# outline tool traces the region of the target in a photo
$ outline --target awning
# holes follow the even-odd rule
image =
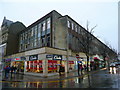
[[[99,58],[98,57],[94,57],[94,59],[98,59],[99,61]]]

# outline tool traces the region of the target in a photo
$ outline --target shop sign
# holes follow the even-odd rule
[[[13,59],[16,61],[20,61],[20,57],[17,57]]]
[[[12,61],[12,58],[9,58],[4,60],[6,61],[4,62],[8,62]]]
[[[62,60],[62,55],[53,55],[53,60]]]
[[[47,60],[48,59],[52,59],[53,57],[53,55],[46,55]]]
[[[21,60],[24,61],[26,60],[26,57],[20,57]]]
[[[32,55],[30,56],[29,57],[30,62],[31,61],[34,60],[38,60],[38,55]]]
[[[74,64],[74,61],[69,61],[69,64]]]
[[[78,63],[82,63],[82,61],[77,61]]]

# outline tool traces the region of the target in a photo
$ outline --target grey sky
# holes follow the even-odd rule
[[[81,0],[80,1],[76,0],[65,0],[67,1],[59,0],[51,0],[51,3],[50,0],[46,0],[40,1],[36,0],[23,0],[25,1],[20,0],[16,1],[17,0],[3,0],[1,1],[0,2],[0,23],[1,25],[4,16],[6,16],[7,19],[14,21],[20,21],[26,25],[27,26],[31,24],[40,18],[48,13],[53,10],[55,10],[62,14],[63,15],[68,15],[84,27],[86,28],[87,19],[90,23],[90,28],[94,27],[97,23],[97,27],[94,30],[94,35],[98,37],[100,40],[109,42],[111,46],[117,49],[118,45],[118,4],[117,0],[96,0],[89,0],[89,2],[86,0],[85,1]],[[50,2],[47,2],[48,1]]]

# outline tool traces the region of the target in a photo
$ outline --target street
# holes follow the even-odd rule
[[[84,75],[77,76],[77,72],[72,72],[67,75],[57,76],[45,78],[32,76],[21,75],[19,74],[15,75],[7,80],[0,81],[1,85],[2,83],[2,88],[119,88],[120,86],[120,75],[118,71],[116,74],[111,74],[105,69],[101,70],[100,70],[92,72],[87,74],[88,73],[84,73]]]

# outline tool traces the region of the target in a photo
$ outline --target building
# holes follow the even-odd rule
[[[94,61],[94,56],[95,58],[97,54],[97,60],[101,61],[100,62],[104,61],[105,64],[104,58],[99,56],[103,56],[102,55],[100,51],[105,45],[90,33],[87,30],[77,23],[77,22],[67,15],[63,16],[56,11],[54,10],[49,13],[38,20],[32,24],[25,28],[21,28],[17,35],[20,38],[18,38],[11,44],[16,43],[16,49],[13,49],[13,51],[9,51],[7,48],[7,56],[4,57],[5,62],[7,62],[11,65],[13,65],[17,66],[19,73],[30,74],[34,75],[43,76],[45,77],[51,75],[57,75],[59,70],[59,65],[62,65],[64,68],[66,73],[67,72],[73,71],[77,70],[78,66],[78,62],[82,61],[81,62],[86,65],[88,63],[89,65],[91,61]],[[85,47],[86,46],[88,47],[86,48],[90,48],[89,53],[90,54],[87,54]],[[90,39],[91,37],[91,41],[89,41],[89,44],[90,45],[84,45],[88,43],[87,41],[89,37]],[[88,55],[89,55],[90,59],[88,62],[86,55]],[[8,47],[13,47],[10,45],[8,45]],[[102,65],[102,63],[100,63],[98,64]],[[108,47],[105,48],[109,49]],[[75,58],[78,57],[80,58]],[[87,40],[86,38],[87,36]]]
[[[18,53],[19,49],[18,51],[18,44],[19,42],[18,43],[19,39],[18,41],[19,36],[18,38],[18,33],[26,27],[22,24],[23,23],[16,21],[18,22],[9,21],[11,20],[6,19],[6,17],[4,17],[1,27],[0,32],[0,50],[1,58],[5,58],[3,57],[10,55],[17,53]]]

